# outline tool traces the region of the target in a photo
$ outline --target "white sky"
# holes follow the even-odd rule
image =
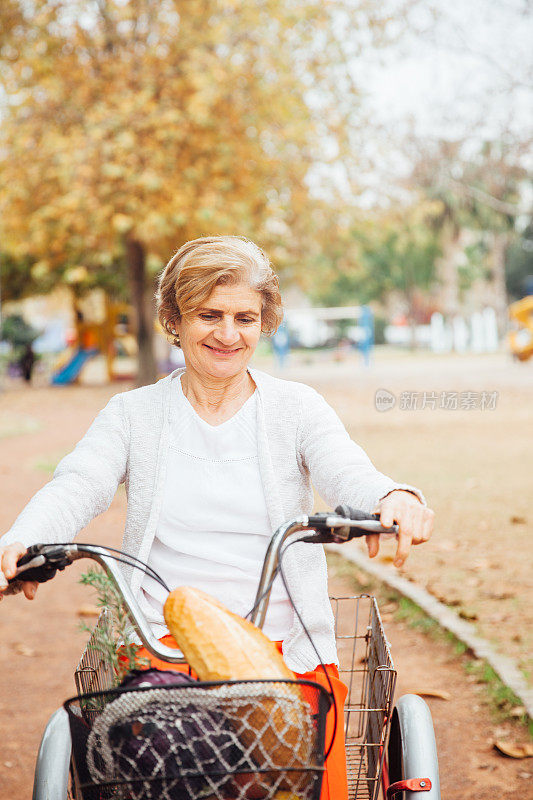
[[[398,197],[402,195],[396,180],[411,172],[404,145],[414,134],[417,139],[469,139],[476,151],[482,141],[498,139],[502,134],[508,134],[522,142],[533,142],[533,0],[425,0],[412,11],[412,27],[401,34],[399,42],[383,50],[365,55],[364,63],[358,59],[354,65],[354,77],[365,93],[362,112],[371,121],[368,127],[360,130],[354,153],[360,190],[355,201],[358,205],[369,207],[387,201],[385,195],[390,191]],[[351,196],[343,165],[317,165],[309,172],[308,181],[322,195],[321,178],[332,179],[348,200]],[[524,164],[533,166],[533,151],[529,157],[522,156]],[[383,0],[391,6],[402,0]],[[323,152],[328,154],[328,142]]]
[[[416,26],[423,30],[404,36],[400,46],[381,55],[383,63],[370,65],[365,85],[368,91],[367,102],[379,120],[394,129],[411,117],[417,134],[425,135],[444,135],[449,138],[469,132],[489,137],[506,127],[523,135],[526,128],[533,134],[533,0],[429,0],[416,14]],[[434,7],[439,17],[434,22],[427,11]]]

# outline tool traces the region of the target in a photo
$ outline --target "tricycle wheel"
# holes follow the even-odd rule
[[[397,800],[437,800],[441,799],[436,743],[430,710],[424,700],[416,695],[407,694],[400,698],[394,709],[391,721],[388,749],[388,783],[387,797]],[[398,784],[395,792],[393,784]]]

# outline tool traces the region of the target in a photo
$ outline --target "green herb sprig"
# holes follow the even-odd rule
[[[149,659],[138,656],[140,647],[133,639],[133,631],[125,604],[121,595],[108,575],[101,569],[97,567],[90,567],[81,577],[79,582],[84,585],[93,587],[97,594],[96,604],[103,609],[107,609],[110,615],[110,625],[100,626],[96,633],[94,645],[101,653],[104,660],[111,666],[115,679],[115,685],[119,685],[127,674],[134,669],[147,669],[150,665]],[[82,621],[80,629],[92,633],[92,628]]]

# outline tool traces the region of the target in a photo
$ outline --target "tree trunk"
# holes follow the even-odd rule
[[[415,289],[412,287],[406,287],[404,294],[407,306],[407,321],[409,328],[410,337],[409,338],[409,348],[412,352],[418,349],[418,344],[416,334],[417,324],[415,304]]]
[[[141,386],[155,382],[156,378],[156,363],[153,346],[153,324],[155,315],[153,305],[153,301],[146,285],[145,254],[143,245],[139,241],[127,239],[126,245],[129,281],[130,285],[131,300],[135,311],[137,324],[138,362],[137,386]]]
[[[438,309],[446,318],[451,319],[459,313],[460,307],[458,269],[458,265],[464,253],[464,243],[461,237],[461,233],[457,231],[455,227],[447,223],[442,232],[442,255],[436,260],[438,281],[437,285],[437,301]]]
[[[508,324],[508,299],[506,287],[506,255],[511,235],[507,232],[494,232],[492,236],[491,259],[491,279],[489,284],[492,297],[490,298],[489,302],[494,308],[496,313],[499,337],[504,337]]]

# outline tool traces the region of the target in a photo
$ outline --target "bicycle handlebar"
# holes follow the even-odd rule
[[[371,514],[346,506],[338,506],[333,514],[323,513],[295,518],[281,526],[272,537],[264,560],[262,572],[250,621],[259,627],[263,627],[269,603],[271,588],[267,589],[278,566],[281,548],[288,538],[303,531],[303,535],[291,539],[291,543],[299,542],[312,543],[344,543],[352,539],[364,536],[370,533],[398,533],[398,526],[394,525],[389,528],[382,527],[378,514]],[[306,534],[307,530],[314,530],[312,534]]]
[[[156,639],[125,578],[116,561],[104,547],[87,544],[75,544],[55,545],[33,545],[19,561],[16,577],[7,582],[14,587],[22,580],[36,580],[41,583],[53,578],[57,571],[82,558],[90,558],[101,565],[124,601],[135,631],[144,645],[155,656],[170,663],[180,663],[184,660],[180,652],[161,643]]]
[[[22,580],[42,583],[54,577],[57,572],[80,558],[90,558],[101,565],[124,600],[133,626],[144,646],[156,657],[168,662],[177,663],[185,661],[181,655],[177,655],[176,650],[160,643],[155,637],[128,584],[115,560],[104,547],[86,544],[38,544],[30,547],[18,561],[16,576],[8,581],[10,585],[6,593],[13,593]],[[271,538],[264,561],[251,620],[259,628],[263,627],[270,599],[271,587],[267,590],[278,567],[281,548],[290,536],[291,542],[322,543],[341,543],[372,533],[398,533],[398,525],[384,529],[377,514],[370,514],[345,506],[338,506],[333,514],[327,513],[300,516],[282,525]]]

